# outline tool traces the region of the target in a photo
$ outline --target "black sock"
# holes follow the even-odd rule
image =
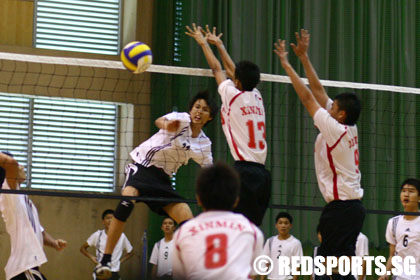
[[[111,258],[112,254],[104,254],[102,258],[101,263],[102,265],[106,265],[111,262]]]

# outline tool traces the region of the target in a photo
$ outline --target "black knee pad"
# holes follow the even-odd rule
[[[116,209],[114,215],[115,218],[121,221],[125,222],[130,215],[134,206],[133,202],[130,200],[121,200]]]

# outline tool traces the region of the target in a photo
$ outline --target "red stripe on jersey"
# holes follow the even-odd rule
[[[238,97],[246,91],[241,91],[243,92],[240,92],[232,98],[232,99],[229,104],[229,107],[227,115],[228,117],[228,128],[232,143],[235,151],[240,160],[243,161],[245,160],[243,156],[239,153],[239,150],[237,145],[233,137],[233,135],[231,129],[230,122],[230,118],[231,106],[233,103],[237,98]]]
[[[347,132],[347,128],[346,126],[346,131],[342,134],[333,146],[329,147],[327,143],[327,155],[330,167],[333,173],[333,190],[334,200],[339,200],[339,197],[337,183],[337,175],[335,166],[333,160],[331,152],[338,144]]]

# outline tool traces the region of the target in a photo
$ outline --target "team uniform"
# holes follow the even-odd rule
[[[133,150],[130,155],[134,163],[127,165],[126,170],[127,177],[124,186],[131,186],[137,188],[141,196],[153,197],[176,198],[183,199],[173,188],[170,180],[170,176],[177,171],[179,167],[188,163],[189,159],[193,159],[197,163],[202,166],[211,165],[213,161],[211,150],[211,140],[201,131],[198,137],[193,138],[190,126],[191,119],[189,113],[182,113],[174,112],[163,116],[168,120],[180,120],[180,126],[176,132],[170,132],[162,129]],[[167,214],[161,209],[172,202],[145,202],[153,212],[163,215]]]
[[[360,233],[357,238],[356,245],[355,256],[363,257],[365,256],[369,256],[369,242],[367,236],[360,232]],[[354,276],[356,280],[358,279],[358,275],[352,275]],[[363,280],[366,280],[366,276],[364,276]]]
[[[13,280],[22,279],[46,279],[37,269],[44,263],[48,261],[43,250],[43,228],[40,223],[37,209],[27,195],[7,194],[2,193],[0,196],[0,208],[5,225],[11,241],[11,253],[5,268],[6,280],[13,279]],[[6,179],[1,187],[4,189],[10,189]]]
[[[255,258],[261,255],[264,240],[262,232],[253,224],[242,215],[226,211],[207,211],[190,220],[177,230],[174,237],[175,247],[173,258],[173,274],[175,279],[188,279],[195,280],[218,279],[248,279],[252,272],[253,262]]]
[[[262,97],[259,91],[255,88],[251,91],[241,91],[237,89],[232,81],[228,79],[219,85],[218,89],[222,102],[221,111],[222,127],[232,155],[235,161],[234,166],[240,175],[241,183],[240,200],[238,205],[234,211],[243,214],[255,224],[260,226],[269,202],[271,191],[271,177],[269,171],[265,169],[265,163],[267,152],[267,144],[265,138],[265,112]]]
[[[171,279],[172,275],[172,265],[173,243],[174,245],[173,239],[168,242],[165,241],[165,238],[162,238],[161,240],[155,243],[149,262],[157,266],[157,277],[162,278]]]
[[[363,190],[360,184],[361,175],[359,169],[358,133],[356,125],[350,126],[341,124],[330,115],[326,109],[321,108],[316,111],[313,117],[315,125],[320,131],[315,144],[315,166],[318,183],[321,193],[328,204],[323,209],[320,220],[320,229],[322,237],[322,243],[319,249],[319,254],[323,256],[351,256],[355,254],[355,246],[357,238],[361,230],[366,212],[360,200],[363,196]],[[332,107],[333,102],[330,98],[327,103],[327,109]]]
[[[134,249],[124,233],[122,233],[113,251],[110,266],[112,273],[112,279],[119,279],[118,273],[120,269],[120,260],[124,250],[129,253]],[[96,254],[98,263],[102,258],[106,246],[107,236],[105,230],[99,230],[94,233],[88,238],[87,243],[90,246],[94,246],[96,249]],[[96,279],[96,275],[93,272],[93,278]]]
[[[288,275],[279,275],[279,268],[276,261],[280,256],[288,256],[286,257],[298,256],[303,257],[303,252],[301,242],[292,235],[288,239],[284,240],[280,240],[277,235],[269,238],[266,242],[263,251],[263,255],[267,255],[272,259],[274,264],[272,272],[268,275],[268,279],[280,279],[284,280],[292,278]]]
[[[399,215],[390,219],[388,222],[386,230],[386,238],[387,242],[395,246],[395,254],[403,258],[410,256],[414,257],[416,261],[416,275],[410,275],[402,274],[395,277],[399,280],[405,279],[416,280],[420,280],[420,216],[413,220],[406,220],[403,215]]]

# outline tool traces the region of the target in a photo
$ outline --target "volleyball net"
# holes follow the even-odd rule
[[[188,112],[188,100],[199,91],[208,89],[220,105],[216,83],[209,69],[152,65],[145,74],[135,75],[124,69],[120,61],[112,61],[0,53],[0,151],[10,151],[19,163],[26,167],[27,179],[21,190],[13,192],[35,195],[34,200],[44,220],[44,226],[66,236],[66,228],[81,228],[69,237],[72,244],[83,244],[90,233],[101,227],[100,215],[105,208],[114,209],[125,179],[124,166],[131,161],[129,154],[134,148],[158,131],[154,123],[155,119],[172,111]],[[420,113],[420,89],[396,86],[322,80],[330,97],[342,92],[356,92],[362,101],[362,113],[358,122],[360,167],[365,194],[363,200],[369,214],[365,221],[364,232],[377,247],[385,245],[384,232],[388,218],[402,210],[399,195],[401,182],[408,177],[420,178]],[[262,73],[258,87],[264,99],[266,115],[266,135],[268,150],[266,166],[272,173],[272,198],[262,228],[268,237],[274,233],[274,218],[279,211],[289,211],[294,218],[294,233],[302,242],[306,254],[311,254],[312,245],[317,244],[315,230],[322,206],[326,205],[317,185],[313,154],[315,140],[318,132],[286,76]],[[135,224],[144,220],[146,205],[138,206],[126,228],[126,233],[132,240],[138,260],[129,265],[132,272],[141,266],[144,274],[147,255],[142,244],[148,244],[149,248],[161,238],[160,219],[152,214],[147,224]],[[196,214],[200,211],[195,203],[194,187],[198,166],[191,162],[180,168],[173,178],[173,185]],[[222,130],[219,116],[203,129],[211,140],[214,160],[233,161]],[[87,271],[91,269],[86,262],[79,262],[79,271]],[[59,264],[59,258],[51,255],[51,265]],[[140,241],[147,226],[148,240]],[[140,197],[142,201],[167,199]],[[6,244],[2,243],[0,250],[7,252]]]
[[[130,161],[129,153],[132,149],[157,131],[153,123],[155,119],[171,111],[188,111],[188,101],[196,92],[209,88],[214,98],[218,100],[216,84],[209,69],[153,65],[144,74],[134,75],[125,69],[120,61],[112,61],[0,53],[0,131],[2,135],[0,150],[12,152],[18,161],[27,167],[28,178],[26,183],[29,189],[41,189],[98,192],[117,192],[124,180],[124,165]],[[420,89],[396,86],[323,80],[322,82],[330,96],[346,91],[356,92],[362,101],[362,112],[358,123],[360,164],[362,183],[365,193],[364,201],[367,208],[375,210],[397,210],[399,203],[399,185],[407,177],[419,177],[420,149],[418,142],[420,131]],[[274,207],[289,206],[316,207],[325,205],[317,186],[314,166],[313,151],[314,142],[318,132],[296,95],[287,76],[267,74],[262,74],[259,89],[263,95],[267,117],[266,130],[268,148],[267,167],[272,173],[273,180],[272,203]],[[204,130],[213,142],[213,158],[232,161],[223,133],[219,117]],[[194,180],[197,167],[191,163],[189,167],[181,167],[174,180],[175,187],[188,199],[194,199]]]

